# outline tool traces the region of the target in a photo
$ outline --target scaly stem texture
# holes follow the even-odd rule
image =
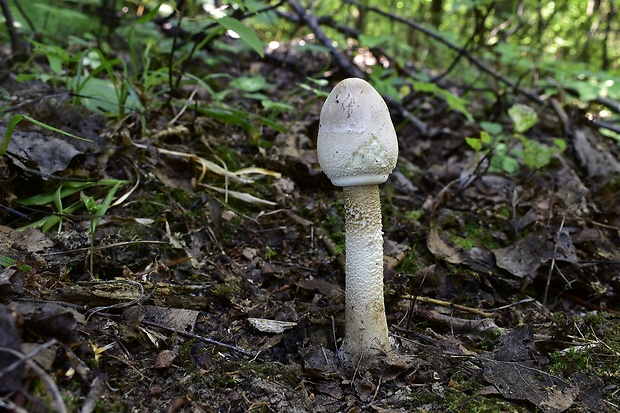
[[[346,242],[346,301],[345,306],[346,332],[343,348],[345,355],[352,357],[349,361],[355,362],[390,350],[383,292],[383,243],[382,222],[379,189],[377,185],[344,187]]]

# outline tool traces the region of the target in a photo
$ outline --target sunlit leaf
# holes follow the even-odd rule
[[[467,144],[474,150],[477,152],[481,150],[482,148],[482,144],[481,139],[472,137],[466,137],[465,139]]]
[[[257,92],[263,89],[268,86],[266,79],[262,76],[257,75],[253,76],[243,76],[236,78],[231,82],[231,86],[236,88],[245,92]]]
[[[515,131],[519,133],[523,133],[533,126],[538,120],[536,112],[530,107],[526,105],[522,104],[515,104],[508,110],[508,114],[513,122]]]
[[[294,107],[288,104],[280,102],[276,102],[269,100],[264,100],[260,102],[265,109],[275,110],[279,110],[292,112],[296,111]]]
[[[480,128],[492,135],[498,135],[502,133],[503,129],[501,124],[495,122],[481,121],[479,124]]]
[[[394,40],[392,35],[385,34],[378,36],[371,35],[365,34],[360,34],[358,38],[363,45],[371,48],[387,44],[390,40]]]
[[[475,122],[473,117],[466,107],[469,101],[453,94],[449,91],[441,88],[433,83],[416,81],[418,82],[414,82],[414,90],[420,92],[430,93],[435,95],[444,99],[450,108],[463,114],[469,122]]]
[[[225,16],[218,19],[217,22],[225,28],[234,32],[238,34],[242,40],[262,57],[264,57],[263,43],[258,36],[253,30],[246,26],[240,21],[236,19],[226,16]]]

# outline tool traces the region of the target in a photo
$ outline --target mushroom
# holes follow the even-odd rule
[[[345,360],[358,363],[390,350],[391,344],[388,333],[383,291],[383,243],[382,218],[378,185],[385,182],[395,167],[398,155],[397,137],[385,102],[376,90],[366,81],[356,78],[348,78],[336,85],[326,100],[321,110],[317,146],[318,161],[323,171],[335,186],[343,187],[344,200],[346,248],[345,323],[345,338],[341,349]]]

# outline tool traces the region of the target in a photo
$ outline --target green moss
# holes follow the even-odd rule
[[[243,362],[239,363],[239,370],[248,371],[265,378],[295,386],[299,385],[303,376],[303,369],[298,365],[287,365],[277,362],[267,362],[259,364],[252,362]]]
[[[399,270],[404,273],[413,274],[417,271],[423,268],[425,264],[422,259],[420,252],[416,249],[416,245],[410,249],[405,257],[401,262],[399,266]]]
[[[456,246],[464,250],[468,250],[476,246],[474,242],[471,238],[467,237],[457,236],[459,235],[450,234],[450,241]]]
[[[226,165],[225,166],[229,171],[233,171],[242,168],[244,165],[239,161],[243,158],[239,156],[238,149],[232,146],[225,145],[221,145],[213,150],[215,156],[221,160],[221,162],[216,159],[211,160],[223,168],[222,162]]]
[[[212,290],[213,294],[217,297],[225,297],[239,292],[241,288],[240,284],[241,280],[238,278],[229,277],[231,278],[226,279],[225,283],[216,285]]]
[[[617,367],[617,360],[620,353],[620,322],[615,318],[607,313],[589,314],[582,316],[569,317],[562,313],[554,315],[554,333],[559,340],[566,341],[569,337],[574,343],[551,353],[549,367],[550,371],[555,374],[560,374],[567,377],[577,373],[584,373],[601,379],[606,383],[620,385],[620,378]]]
[[[469,392],[463,392],[454,388],[448,388],[445,394],[445,404],[447,412],[472,413],[482,413],[529,412],[532,410],[525,407],[518,406],[503,399],[486,397],[473,394]]]
[[[444,225],[444,235],[448,237],[449,241],[454,245],[464,250],[468,250],[474,247],[483,246],[489,249],[500,248],[501,246],[493,233],[493,223],[489,222],[479,222],[479,219],[471,220],[467,219],[463,224],[454,223],[454,225]]]
[[[433,391],[431,387],[426,387],[411,391],[406,397],[410,401],[412,411],[437,411],[453,413],[503,413],[530,412],[531,410],[524,406],[519,406],[503,399],[483,396],[476,394],[485,386],[475,380],[466,378],[457,374],[450,381],[449,385],[442,391]],[[424,410],[419,409],[424,405]]]
[[[418,209],[414,209],[416,210],[411,210],[407,212],[406,212],[405,216],[406,220],[410,222],[415,223],[419,222],[422,217],[424,216],[425,212],[424,210]]]
[[[218,366],[211,371],[215,384],[224,388],[231,388],[239,385],[235,378],[242,372],[247,376],[253,377],[257,377],[291,386],[298,386],[303,377],[303,371],[300,365],[294,364],[289,365],[276,362],[266,362],[262,363],[255,361],[239,361],[213,354],[212,366]]]

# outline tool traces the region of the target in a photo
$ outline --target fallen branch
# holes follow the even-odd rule
[[[140,324],[144,325],[158,328],[173,332],[179,335],[195,339],[210,344],[230,350],[254,359],[259,356],[260,352],[254,353],[233,345],[224,343],[202,336],[189,332],[182,330],[180,330],[161,324],[145,320],[142,320]]]
[[[347,58],[343,56],[333,44],[332,40],[323,32],[315,16],[307,13],[305,9],[295,0],[288,0],[287,2],[305,25],[313,32],[316,37],[327,49],[337,65],[346,72],[348,76],[361,78],[365,78],[365,74],[360,69],[350,62]]]
[[[452,303],[447,301],[440,300],[427,297],[407,295],[409,294],[401,296],[401,298],[407,300],[415,300],[415,301],[449,308],[453,308],[458,310],[467,312],[478,315],[483,317],[492,318],[496,317],[496,315],[492,313],[486,312],[482,310],[474,308]]]
[[[62,397],[52,377],[42,368],[31,359],[41,351],[57,343],[56,339],[53,339],[37,347],[32,351],[25,355],[13,349],[4,347],[0,347],[0,352],[5,352],[11,354],[19,359],[19,360],[0,371],[0,377],[9,371],[17,367],[18,364],[25,363],[34,372],[45,385],[56,404],[56,410],[60,413],[66,413],[67,410]]]
[[[288,0],[288,3],[298,16],[300,20],[311,30],[324,47],[326,47],[337,66],[341,68],[349,77],[355,77],[365,79],[365,73],[352,63],[334,46],[332,41],[321,28],[316,16],[306,13],[306,11],[296,0]],[[428,131],[426,124],[409,112],[401,103],[387,95],[384,95],[383,98],[388,104],[398,111],[400,115],[412,124],[420,133],[424,134]]]
[[[465,319],[443,314],[435,310],[417,310],[416,316],[449,328],[453,331],[464,332],[472,332],[483,333],[489,330],[495,330],[499,328],[492,319],[488,318],[470,320],[472,319]]]

